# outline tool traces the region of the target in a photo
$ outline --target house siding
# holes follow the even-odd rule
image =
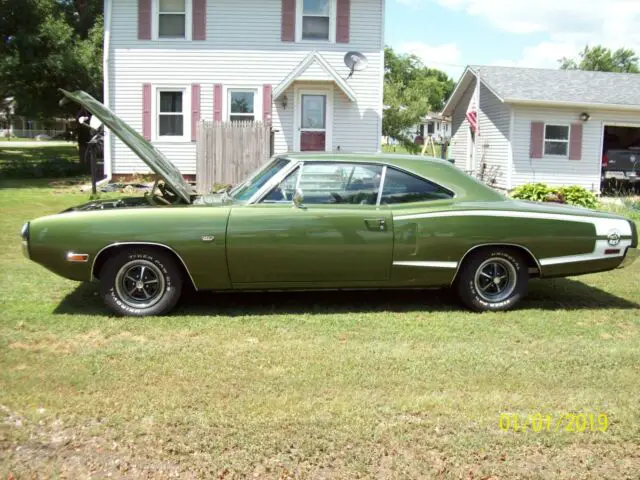
[[[476,83],[472,82],[467,88],[462,96],[460,101],[454,110],[452,117],[451,157],[455,160],[455,165],[459,168],[466,171],[471,170],[471,151],[468,152],[469,130],[469,124],[466,115],[467,111],[476,87]]]
[[[503,189],[508,189],[509,147],[511,111],[509,106],[501,102],[485,85],[481,83],[480,98],[479,125],[479,135],[477,141],[477,170],[485,166],[484,180],[496,179],[494,186]]]
[[[347,80],[357,96],[357,103],[350,102],[340,89],[333,85],[333,124],[332,149],[346,151],[378,151],[380,147],[382,104],[381,76],[384,68],[383,47],[383,24],[384,0],[351,0],[350,44],[321,44],[305,42],[281,42],[281,0],[219,0],[207,3],[207,31],[205,41],[138,41],[137,3],[129,0],[113,0],[113,8],[110,71],[111,85],[110,104],[115,113],[137,130],[142,132],[142,84],[147,83],[158,86],[187,88],[186,96],[191,97],[190,86],[198,83],[201,88],[201,119],[213,120],[213,85],[218,83],[226,87],[250,87],[259,90],[257,101],[261,105],[263,84],[277,86],[311,51],[316,50],[334,68],[346,77],[348,72],[343,62],[344,54],[350,50],[362,51],[369,60],[369,67]],[[294,147],[294,96],[292,87],[287,91],[288,107],[284,109],[280,100],[274,100],[272,122],[275,131],[275,153],[292,151]],[[153,142],[185,174],[195,174],[196,142],[177,143]],[[148,168],[119,140],[114,140],[112,152],[113,174],[147,172]],[[307,74],[309,79],[319,73],[313,64]]]
[[[543,156],[539,159],[530,158],[531,121],[568,125],[575,123],[584,109],[552,108],[554,107],[541,108],[514,106],[515,112],[513,143],[513,162],[512,179],[513,187],[532,182],[542,182],[551,185],[578,185],[598,193],[600,189],[602,144],[603,125],[619,123],[640,125],[640,116],[635,112],[589,110],[592,119],[583,124],[582,152],[580,160],[570,160],[569,157]]]

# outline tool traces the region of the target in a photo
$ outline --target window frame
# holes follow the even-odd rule
[[[254,122],[263,121],[263,87],[256,85],[223,85],[223,101],[222,118],[226,121],[230,121],[230,117],[232,116],[231,109],[231,93],[236,92],[250,92],[254,93]]]
[[[328,39],[303,39],[303,20],[305,16],[324,18],[326,16],[312,15],[304,15],[304,0],[296,0],[296,12],[295,33],[296,43],[327,44],[336,44],[337,12],[337,0],[329,0],[329,35]]]
[[[374,205],[359,205],[359,207],[365,207],[379,209],[392,209],[394,205],[409,205],[417,203],[449,203],[458,197],[457,192],[439,183],[399,167],[377,162],[350,162],[347,160],[339,163],[369,166],[378,166],[382,167],[379,189],[376,204]],[[383,205],[381,202],[389,168],[435,185],[451,194],[451,198],[445,199],[436,199],[428,201],[412,202],[399,204]],[[266,197],[272,190],[297,169],[299,169],[296,190],[299,188],[304,170],[305,165],[321,163],[334,163],[320,160],[294,161],[281,171],[259,190],[248,202],[248,204],[279,205],[291,206],[291,202],[286,201],[265,203],[263,202]],[[336,207],[344,209],[346,206],[355,207],[355,204],[320,205],[324,208]],[[316,204],[311,204],[312,208]],[[283,158],[287,158],[284,154]]]
[[[152,141],[156,143],[192,143],[191,128],[191,86],[171,85],[153,85],[152,106]],[[160,96],[161,92],[180,92],[183,96],[182,100],[183,132],[182,136],[159,136],[160,108]]]
[[[570,149],[571,130],[571,126],[567,124],[555,123],[546,123],[546,121],[544,125],[543,146],[543,156],[548,157],[553,157],[568,158]],[[547,139],[547,126],[554,127],[562,127],[567,128],[567,137],[566,141],[561,139]],[[566,143],[566,154],[551,154],[546,153],[546,146],[547,142]]]
[[[409,205],[418,203],[449,202],[456,198],[457,195],[455,191],[436,182],[430,179],[426,178],[414,173],[395,166],[387,167],[386,165],[382,176],[377,206],[381,207],[385,206],[389,208],[393,208],[393,205]],[[413,202],[402,203],[382,205],[381,203],[385,185],[386,183],[387,172],[388,168],[415,178],[422,181],[430,183],[447,192],[452,196],[450,198],[442,199],[425,200]]]
[[[160,2],[160,0],[152,0],[152,38],[154,41],[165,42],[183,42],[192,40],[192,33],[193,13],[192,0],[185,0],[185,38],[173,37],[160,37],[159,32]]]

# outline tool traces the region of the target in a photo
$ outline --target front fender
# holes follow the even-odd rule
[[[231,287],[226,263],[226,230],[230,208],[222,206],[176,206],[163,208],[108,210],[81,212],[70,212],[34,220],[30,226],[29,250],[31,259],[57,274],[73,280],[88,281],[92,279],[92,266],[99,253],[112,245],[142,245],[146,244],[165,246],[175,252],[183,262],[197,289],[226,289]],[[69,262],[66,255],[70,252],[89,255],[86,263]]]

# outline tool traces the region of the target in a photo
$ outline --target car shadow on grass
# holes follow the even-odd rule
[[[286,292],[254,292],[222,293],[186,291],[172,315],[197,316],[215,315],[242,316],[280,314],[306,314],[355,313],[436,311],[458,311],[462,309],[451,289],[437,290],[409,290]],[[529,294],[520,304],[519,309],[564,310],[578,310],[611,309],[624,310],[640,308],[638,304],[573,279],[555,279],[542,281],[535,280],[530,283]],[[53,314],[104,315],[109,314],[98,293],[97,285],[85,283],[81,285],[63,299]]]

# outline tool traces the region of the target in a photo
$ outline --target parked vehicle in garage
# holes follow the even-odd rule
[[[25,224],[21,235],[26,256],[63,277],[80,281],[98,280],[105,304],[117,314],[138,316],[166,314],[174,307],[186,282],[201,290],[248,290],[453,287],[464,305],[479,312],[512,309],[526,294],[530,277],[558,277],[610,270],[632,262],[637,253],[638,235],[634,222],[619,216],[573,207],[510,200],[442,160],[421,157],[347,154],[279,154],[244,183],[231,190],[204,196],[196,195],[177,169],[156,148],[85,92],[65,93],[97,117],[158,174],[160,180],[152,193],[144,197],[91,202],[52,216],[36,219]]]
[[[640,128],[624,126],[612,126],[606,125],[604,129],[602,163],[602,190],[607,193],[613,193],[617,194],[640,187]]]
[[[640,146],[638,147],[632,147],[625,149],[610,149],[605,152],[603,156],[602,165],[603,179],[615,179],[634,183],[640,181]]]

